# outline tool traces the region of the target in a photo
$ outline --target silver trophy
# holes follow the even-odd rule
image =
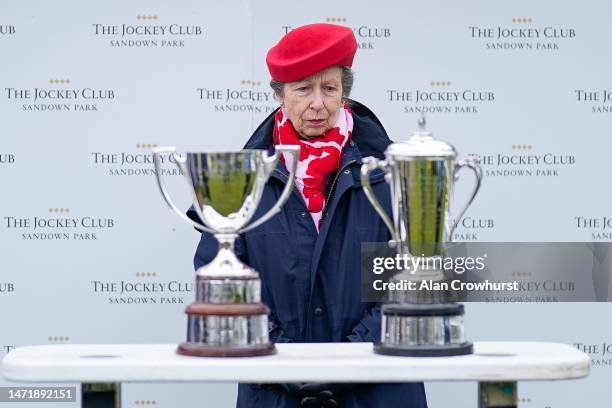
[[[407,141],[390,144],[385,152],[385,160],[368,157],[363,160],[362,172],[362,183],[366,195],[391,232],[392,238],[390,245],[395,247],[400,256],[419,257],[421,267],[416,270],[402,271],[394,276],[392,280],[402,280],[442,282],[448,279],[449,273],[442,265],[446,244],[451,240],[454,229],[478,192],[483,177],[477,159],[469,157],[463,160],[457,160],[457,153],[453,146],[445,142],[434,139],[431,133],[425,130],[425,119],[421,117],[418,130]],[[442,356],[472,354],[473,345],[465,340],[463,325],[463,306],[453,302],[451,293],[427,291],[390,291],[387,305],[382,306],[382,325],[381,342],[374,345],[375,352],[381,354],[416,356]],[[466,166],[476,174],[476,182],[468,201],[453,221],[450,216],[451,200],[454,184],[458,179],[458,171]],[[392,214],[388,215],[374,195],[369,180],[371,172],[378,168],[385,172],[385,179],[390,185]]]
[[[275,353],[274,345],[268,341],[268,319],[269,309],[261,302],[260,289],[261,283],[257,272],[239,260],[233,250],[235,240],[239,234],[257,227],[278,213],[291,194],[300,146],[282,145],[276,147],[275,153],[269,156],[265,150],[245,150],[234,152],[209,153],[195,152],[180,154],[172,147],[152,149],[158,185],[166,202],[179,216],[199,230],[214,234],[219,243],[219,250],[212,262],[198,269],[196,275],[196,302],[188,306],[185,312],[188,317],[187,341],[179,345],[177,352],[184,355],[218,357],[233,357],[266,355]],[[189,182],[193,198],[194,209],[204,224],[193,221],[178,208],[170,197],[162,180],[161,154],[170,154]],[[288,180],[277,203],[257,220],[252,220],[262,196],[264,186],[275,168],[281,154],[285,157],[289,172]]]

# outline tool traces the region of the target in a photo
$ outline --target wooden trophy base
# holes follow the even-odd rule
[[[271,355],[276,353],[276,348],[272,343],[243,346],[235,346],[213,345],[198,343],[181,343],[177,349],[177,353],[181,355],[200,357],[247,357]]]
[[[201,357],[246,357],[271,355],[276,353],[276,348],[268,339],[267,331],[268,327],[267,320],[269,309],[262,303],[225,304],[193,303],[186,308],[186,313],[189,318],[189,333],[186,341],[178,346],[177,353],[181,355]],[[212,332],[219,329],[218,322],[220,318],[226,320],[238,319],[237,329],[231,337],[234,341],[230,340],[229,344],[219,344],[219,336],[208,337],[207,330]],[[241,333],[245,324],[248,326],[253,325],[248,333]],[[210,320],[210,330],[206,327]],[[193,331],[192,328],[199,328],[199,331]]]

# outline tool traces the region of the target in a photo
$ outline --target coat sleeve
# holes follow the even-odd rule
[[[381,326],[381,303],[375,303],[373,306],[367,309],[358,323],[354,327],[351,333],[347,337],[348,342],[377,342],[380,340]]]
[[[212,234],[205,232],[201,232],[201,236],[194,258],[194,264],[195,270],[211,262],[218,252],[218,243]],[[274,343],[287,343],[293,341],[286,336],[280,324],[274,315],[270,314],[268,318],[268,328],[270,341]],[[234,246],[234,251],[239,259],[244,263],[250,266],[247,248],[245,240],[244,234],[240,234],[236,240]],[[195,212],[192,207],[186,214],[193,220],[201,223],[201,221]]]

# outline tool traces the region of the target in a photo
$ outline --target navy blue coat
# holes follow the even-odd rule
[[[270,338],[272,342],[374,342],[379,340],[381,327],[380,304],[362,303],[360,288],[360,243],[386,241],[390,239],[388,230],[367,199],[361,187],[360,170],[362,157],[373,156],[383,159],[383,153],[390,141],[381,123],[367,107],[357,103],[353,107],[354,127],[350,143],[346,145],[338,174],[330,178],[328,190],[337,176],[333,190],[328,192],[328,202],[319,234],[303,200],[296,188],[278,214],[260,226],[240,236],[235,246],[238,257],[259,272],[262,282],[262,301],[270,307]],[[394,407],[423,408],[427,406],[423,383],[404,384],[361,384],[343,398],[342,407],[359,408]],[[300,405],[296,399],[276,388],[265,387],[255,384],[239,384],[237,408],[296,408]],[[277,201],[287,180],[288,172],[280,163],[266,185],[260,205],[253,219],[257,219]],[[273,112],[257,129],[244,147],[251,149],[272,149]],[[194,260],[196,269],[212,260],[218,249],[217,241],[209,234],[203,232]],[[389,190],[382,171],[372,173],[371,184],[376,195],[387,210],[391,207]],[[200,221],[192,210],[187,213],[193,219]]]

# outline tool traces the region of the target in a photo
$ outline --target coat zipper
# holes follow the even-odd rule
[[[343,171],[350,165],[358,161],[356,160],[351,160],[346,163],[342,167],[337,173],[333,181],[327,198],[323,209],[321,221],[323,221],[326,217],[328,204],[331,200],[338,180]],[[307,340],[311,339],[309,335],[311,326],[310,319],[306,318],[305,332],[305,336]],[[312,306],[312,292],[307,305],[306,312],[307,317]]]
[[[330,202],[333,195],[334,190],[338,180],[343,171],[350,165],[357,162],[357,160],[350,160],[337,172],[335,177],[332,183],[329,194],[328,193],[328,198],[325,202],[324,209],[323,207],[322,220],[326,218],[327,212],[326,213],[329,201]]]
[[[297,184],[294,180],[294,184],[292,190],[292,194],[295,194],[297,198],[302,205],[305,213],[308,214],[308,210],[307,205],[304,198],[300,192],[298,188]],[[276,171],[283,176],[288,180],[289,174],[285,174],[282,170],[278,169],[274,169]],[[316,233],[316,227],[312,221],[312,227]],[[286,180],[282,180],[286,185],[287,181]]]

